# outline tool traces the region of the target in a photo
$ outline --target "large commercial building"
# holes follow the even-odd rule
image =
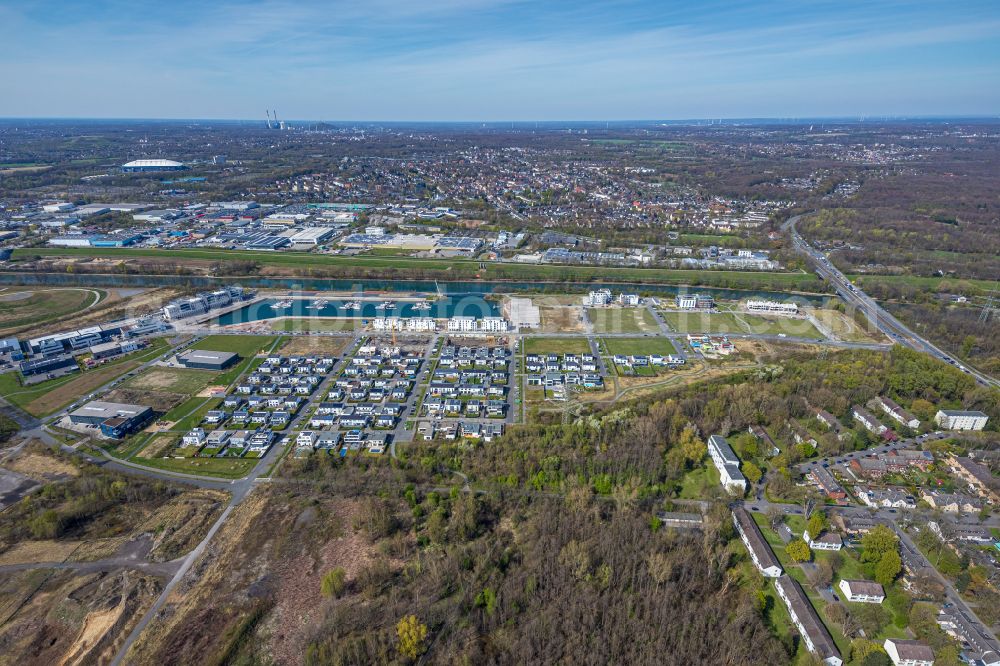
[[[743,507],[738,507],[733,510],[734,524],[755,565],[765,577],[777,578],[782,575],[783,571],[781,566],[753,518]]]
[[[984,413],[980,411],[946,410],[939,410],[936,415],[935,420],[938,426],[948,430],[983,430],[988,420],[988,416]]]
[[[841,666],[843,661],[832,637],[815,610],[798,582],[786,574],[779,577],[775,582],[776,591],[786,606],[793,623],[798,630],[803,642],[809,651],[829,666]]]
[[[720,474],[720,482],[727,491],[745,493],[747,486],[747,481],[739,469],[740,461],[724,437],[717,435],[710,435],[708,442],[708,450],[713,462]]]
[[[35,375],[44,374],[70,367],[77,369],[78,367],[75,359],[69,355],[60,355],[56,356],[39,358],[24,361],[19,364],[19,370],[24,377]]]
[[[180,354],[177,358],[179,362],[187,368],[211,370],[218,371],[223,370],[237,362],[239,356],[233,352],[201,350],[189,350]]]
[[[106,436],[118,439],[141,428],[153,418],[153,410],[147,406],[96,401],[91,401],[69,414],[70,421],[75,424],[100,426],[102,433]]]
[[[140,159],[123,164],[121,167],[122,172],[127,173],[150,172],[179,171],[187,169],[185,165],[179,162],[163,159]]]

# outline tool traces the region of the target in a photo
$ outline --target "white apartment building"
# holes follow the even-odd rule
[[[776,301],[758,300],[751,299],[746,302],[746,310],[753,312],[759,312],[783,314],[798,314],[799,310],[798,305],[794,303],[784,303]]]
[[[936,415],[935,420],[938,426],[944,429],[951,430],[983,430],[988,420],[988,416],[984,413],[980,411],[946,410],[939,410]]]
[[[708,443],[708,450],[715,466],[719,472],[721,484],[727,491],[745,493],[747,486],[747,481],[739,469],[740,461],[724,437],[717,435],[710,435]]]

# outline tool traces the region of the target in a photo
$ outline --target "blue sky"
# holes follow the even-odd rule
[[[572,120],[885,115],[1000,115],[1000,0],[775,0],[771,1],[505,0],[166,0],[0,1],[0,116],[211,118],[261,118],[268,107],[288,119],[417,120]]]

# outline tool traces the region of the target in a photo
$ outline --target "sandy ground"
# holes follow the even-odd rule
[[[46,481],[63,476],[76,476],[80,473],[77,468],[70,464],[53,457],[31,452],[26,452],[19,455],[5,465],[12,470],[37,480]]]
[[[289,339],[279,350],[283,355],[291,356],[304,355],[327,355],[338,356],[352,339],[348,337],[318,336],[297,336]]]
[[[124,612],[125,598],[123,597],[120,603],[113,608],[103,611],[90,612],[86,617],[78,635],[59,663],[60,666],[76,666],[87,662],[89,654],[96,645],[115,624]]]

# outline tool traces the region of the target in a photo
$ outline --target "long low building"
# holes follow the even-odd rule
[[[755,565],[764,576],[776,578],[782,575],[783,570],[777,558],[763,536],[752,516],[743,507],[738,507],[732,510],[734,524]]]
[[[786,606],[793,623],[798,630],[807,649],[827,666],[841,666],[844,662],[830,633],[821,620],[799,583],[786,574],[779,577],[775,582],[776,591]]]
[[[153,409],[147,406],[99,401],[92,401],[71,412],[69,416],[71,422],[80,425],[100,426],[102,433],[106,436],[118,439],[141,428],[153,418]]]

